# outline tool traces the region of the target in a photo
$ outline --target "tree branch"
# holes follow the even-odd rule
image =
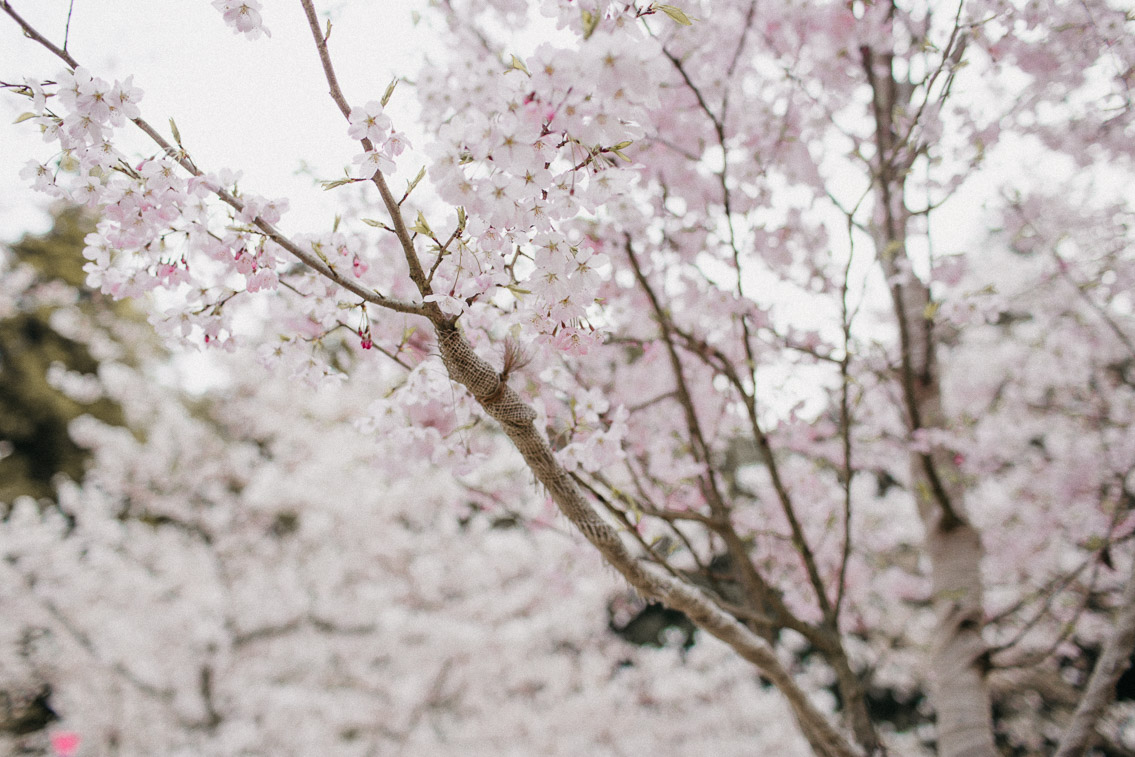
[[[468,388],[489,415],[498,421],[537,479],[547,490],[559,509],[641,595],[684,613],[699,627],[730,645],[740,656],[756,666],[786,697],[804,734],[823,757],[851,757],[859,753],[815,707],[781,664],[768,644],[724,610],[702,591],[670,576],[652,570],[630,552],[615,529],[593,509],[570,474],[560,464],[546,441],[533,424],[536,414],[511,387],[501,382],[498,375],[487,362],[478,356],[455,324],[434,324],[443,361],[452,379]]]
[[[0,0],[0,9],[9,15],[21,28],[25,36],[35,41],[68,64],[73,69],[78,68],[79,64],[66,50],[55,45],[35,29],[17,13],[7,0]]]
[[[1135,564],[1134,562],[1123,593],[1119,613],[1115,621],[1115,626],[1094,669],[1071,722],[1063,737],[1055,757],[1073,757],[1084,754],[1091,743],[1097,723],[1107,706],[1114,701],[1116,684],[1130,664],[1130,658],[1135,646]]]
[[[409,269],[411,279],[423,297],[432,293],[431,286],[418,258],[410,233],[401,214],[400,204],[394,196],[381,172],[376,171],[371,180],[377,187],[390,217]],[[326,38],[320,28],[318,19],[312,0],[300,0],[308,21],[329,88],[329,94],[345,118],[349,118],[351,109],[338,82],[329,51]],[[422,313],[435,322],[452,319],[446,316],[434,301],[422,304]],[[360,142],[367,152],[373,151],[375,145],[365,136]]]

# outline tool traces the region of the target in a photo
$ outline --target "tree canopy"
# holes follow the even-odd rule
[[[1131,754],[1135,740],[1118,686],[1135,646],[1135,430],[1131,176],[1135,16],[1108,0],[775,3],[448,0],[422,12],[446,49],[381,92],[359,91],[336,73],[338,10],[215,0],[222,21],[253,45],[297,45],[294,59],[323,73],[326,93],[291,92],[297,109],[324,107],[343,116],[339,139],[358,149],[342,176],[322,177],[342,210],[321,229],[294,224],[289,200],[243,184],[229,166],[202,165],[175,123],[143,114],[143,82],[105,79],[10,0],[0,0],[2,14],[65,69],[3,83],[50,145],[24,169],[35,189],[97,210],[100,221],[83,242],[87,283],[109,296],[139,300],[169,345],[214,351],[231,378],[219,408],[198,419],[133,371],[114,371],[108,396],[149,424],[145,439],[83,417],[69,427],[96,455],[90,473],[59,499],[109,555],[146,564],[156,602],[173,593],[182,601],[142,637],[152,644],[199,615],[197,646],[165,667],[126,653],[97,619],[72,620],[81,539],[22,499],[7,518],[31,547],[6,562],[41,605],[36,623],[66,635],[109,673],[90,686],[135,688],[182,748],[240,755],[272,733],[359,753],[449,748],[500,753],[502,738],[538,753],[680,749],[682,731],[704,751],[864,755]],[[289,667],[294,647],[247,677],[246,640],[308,635],[327,666]],[[377,687],[381,638],[437,673],[410,693]],[[107,746],[127,739],[70,689],[75,732]],[[616,658],[638,621],[644,646],[628,666],[644,687],[681,679],[670,700],[629,685]],[[520,681],[501,669],[510,643],[540,657],[546,674]],[[636,730],[592,714],[584,699],[657,713]],[[341,712],[340,684],[360,714],[335,732],[289,712]],[[391,99],[414,95],[422,108],[422,138],[391,117]],[[623,605],[585,561],[600,559],[646,604]],[[125,618],[146,602],[106,591],[95,612]],[[540,603],[560,587],[591,599],[559,613]],[[32,577],[48,567],[68,577],[47,600]],[[449,678],[470,658],[488,666],[489,682]],[[492,701],[516,715],[504,732],[486,732]],[[570,526],[573,546],[545,552],[542,540]],[[400,625],[409,607],[435,617],[428,629]],[[549,726],[536,741],[523,723],[535,711]],[[237,693],[263,695],[262,709],[232,705]],[[373,715],[371,695],[390,701],[390,720]],[[791,736],[771,727],[786,711],[796,727]],[[522,577],[509,567],[512,554],[528,554]]]

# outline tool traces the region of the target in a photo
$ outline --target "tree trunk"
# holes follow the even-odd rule
[[[932,697],[937,719],[938,754],[942,757],[995,755],[990,699],[987,681],[987,649],[981,635],[983,615],[981,565],[983,551],[977,531],[967,522],[948,526],[938,512],[937,504],[919,492],[919,506],[926,529],[925,546],[931,561],[933,601],[937,619],[937,631],[931,654],[930,666]],[[922,478],[915,477],[916,485],[922,490]],[[952,501],[954,507],[962,507],[960,498]]]
[[[981,573],[983,550],[979,535],[966,514],[963,483],[950,453],[937,448],[926,452],[913,449],[910,453],[911,483],[925,531],[925,549],[931,563],[932,600],[938,623],[930,658],[931,699],[937,715],[938,754],[942,757],[995,757],[990,697],[987,681],[987,649],[981,634],[983,623],[983,583]],[[908,426],[913,438],[920,430],[944,427],[929,288],[910,272],[905,248],[906,220],[901,178],[880,191],[882,226],[876,233],[877,250],[889,280],[900,332],[901,356],[900,374]]]
[[[991,704],[987,679],[987,649],[982,637],[983,615],[982,546],[978,532],[967,519],[963,484],[952,455],[941,449],[918,449],[920,431],[945,427],[929,288],[912,270],[907,252],[908,211],[905,201],[905,181],[919,151],[910,141],[910,126],[896,126],[897,114],[909,111],[911,84],[895,79],[892,54],[861,47],[863,67],[873,94],[872,108],[875,125],[875,214],[872,228],[877,256],[890,287],[901,347],[899,376],[907,425],[912,443],[910,455],[911,483],[925,531],[924,547],[931,563],[932,599],[938,625],[930,656],[931,701],[936,712],[938,754],[942,757],[995,757]]]

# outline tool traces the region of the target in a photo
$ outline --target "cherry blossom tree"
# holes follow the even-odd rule
[[[398,379],[335,417],[401,449],[388,483],[420,463],[451,468],[502,502],[523,502],[528,484],[496,470],[493,450],[506,439],[564,518],[638,594],[682,613],[779,692],[815,755],[914,753],[917,741],[938,754],[1132,752],[1116,690],[1135,645],[1135,581],[1130,543],[1135,463],[1130,182],[1135,44],[1130,13],[1106,0],[1054,1],[755,3],[445,2],[431,13],[450,50],[412,77],[429,140],[417,153],[385,110],[410,87],[358,94],[335,75],[333,29],[310,0],[264,8],[254,0],[214,2],[234,31],[264,44],[268,27],[294,16],[311,28],[311,58],[360,150],[346,176],[325,183],[345,199],[334,229],[288,230],[286,199],[257,196],[222,167],[198,166],[172,122],[168,136],[142,117],[140,84],[102,79],[2,0],[4,14],[67,67],[58,77],[5,83],[56,151],[25,169],[38,190],[98,208],[104,220],[87,240],[88,281],[111,295],[151,301],[154,325],[171,340],[230,352],[332,394],[380,361]],[[122,135],[140,130],[152,143],[148,153],[124,153]],[[532,50],[523,29],[547,34]]]
[[[491,448],[505,439],[469,438],[487,464],[460,477],[444,476],[426,457],[406,456],[402,439],[378,440],[351,421],[401,381],[401,370],[384,360],[357,366],[351,380],[312,394],[305,385],[264,379],[232,358],[223,392],[187,398],[163,376],[161,354],[128,361],[140,324],[85,312],[76,291],[13,266],[4,287],[29,310],[51,303],[61,330],[102,357],[96,373],[58,372],[51,382],[71,397],[118,402],[126,424],[85,415],[71,427],[76,442],[93,451],[94,460],[81,486],[64,480],[54,501],[17,498],[0,524],[3,619],[0,628],[0,750],[5,754],[363,754],[405,752],[445,755],[664,751],[669,748],[746,754],[756,742],[779,754],[805,754],[795,733],[768,727],[789,714],[724,644],[637,646],[608,631],[608,606],[625,615],[639,606],[596,557],[532,497],[501,499],[494,490],[507,479],[518,492],[526,489],[522,466]],[[391,475],[388,459],[399,459],[398,475]]]

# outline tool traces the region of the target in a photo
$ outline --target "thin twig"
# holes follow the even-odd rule
[[[7,0],[0,0],[0,9],[9,15],[21,28],[24,35],[41,45],[68,64],[73,69],[79,68],[79,63],[63,48],[59,48],[41,34],[17,13]]]
[[[840,432],[843,461],[843,510],[844,522],[843,545],[838,576],[837,593],[832,614],[838,619],[846,588],[846,573],[852,549],[852,478],[854,474],[852,459],[851,417],[849,404],[851,348],[851,333],[852,315],[849,311],[848,302],[851,269],[854,256],[854,236],[851,216],[848,216],[848,230],[849,250],[841,288],[841,313],[843,344],[843,357],[840,363],[840,388],[839,411]]]
[[[71,22],[74,5],[74,0],[70,0],[69,5],[68,13],[65,26],[65,34],[62,49],[66,50],[68,45],[69,37],[69,33]]]
[[[400,204],[394,196],[381,172],[376,171],[371,180],[377,187],[394,226],[394,232],[399,241],[408,266],[411,279],[423,297],[430,295],[433,291],[420,262],[409,231],[402,216]],[[351,110],[339,84],[330,55],[326,38],[321,30],[317,14],[311,0],[301,0],[314,39],[329,88],[329,94],[345,118],[349,118]],[[444,322],[452,323],[456,318],[443,314],[436,302],[424,302],[418,311],[436,323]],[[373,151],[375,145],[365,137],[359,141],[367,152]]]

